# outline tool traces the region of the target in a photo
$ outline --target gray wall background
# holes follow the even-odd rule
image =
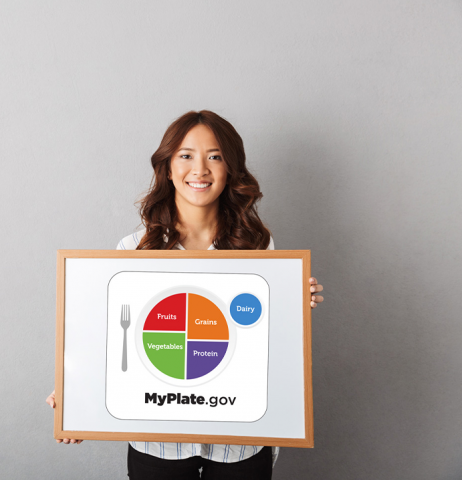
[[[454,1],[364,0],[310,0],[293,2],[259,1],[40,1],[3,0],[0,7],[1,196],[1,411],[0,460],[3,478],[70,478],[124,479],[127,443],[86,441],[79,445],[57,445],[52,436],[53,413],[45,401],[54,384],[56,250],[60,248],[111,249],[140,223],[134,203],[147,188],[151,177],[150,158],[171,120],[191,109],[212,109],[232,122],[244,139],[249,167],[259,180],[264,196],[259,211],[274,235],[276,249],[312,249],[313,273],[325,287],[325,302],[313,311],[313,365],[315,449],[283,449],[273,478],[340,479],[457,479],[462,477],[462,400],[461,247],[462,3]]]

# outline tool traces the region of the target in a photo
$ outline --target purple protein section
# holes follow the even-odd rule
[[[193,379],[201,377],[207,374],[216,368],[223,359],[226,353],[228,346],[228,341],[219,342],[209,341],[187,341],[187,379]],[[205,353],[207,355],[200,355]]]

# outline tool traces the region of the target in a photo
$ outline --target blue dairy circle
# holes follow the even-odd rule
[[[236,296],[232,301],[230,307],[230,313],[234,321],[238,324],[244,326],[250,326],[257,322],[261,316],[262,308],[260,301],[253,295],[248,293],[244,293]]]

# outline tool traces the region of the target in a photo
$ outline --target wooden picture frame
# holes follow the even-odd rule
[[[56,355],[54,437],[58,439],[70,438],[92,440],[187,442],[213,444],[260,445],[310,448],[314,446],[312,381],[310,284],[311,266],[311,250],[165,250],[57,250],[57,288]],[[165,418],[132,418],[148,406],[135,405],[130,396],[124,405],[121,396],[135,394],[129,383],[122,384],[128,377],[121,373],[119,363],[112,362],[111,352],[118,347],[123,329],[114,325],[111,302],[123,294],[115,293],[127,290],[132,296],[138,293],[137,287],[130,290],[130,279],[139,278],[160,282],[173,280],[181,275],[214,283],[228,281],[245,289],[246,282],[256,281],[268,284],[268,305],[262,300],[263,308],[258,323],[269,332],[267,342],[261,341],[263,348],[267,348],[266,410],[259,419],[252,409],[260,397],[264,400],[263,389],[246,397],[247,390],[241,388],[239,397],[220,397],[220,401],[227,398],[244,399],[250,407],[235,411],[226,403],[222,410],[198,408],[193,412],[204,416],[197,420],[176,418],[170,422],[168,415],[184,415],[174,403],[183,401],[187,394],[172,400],[171,411]],[[259,368],[260,356],[248,353],[239,369],[241,381],[227,382],[238,389],[246,382],[250,385],[256,382],[249,377]],[[136,366],[139,359],[130,345],[129,369],[131,374],[147,375],[146,371]],[[184,377],[173,378],[172,392],[179,391],[189,380],[185,359]],[[119,410],[127,409],[126,418],[115,417],[113,406],[109,407],[109,395],[112,391],[111,405],[122,405]],[[166,411],[152,405],[154,396],[150,393],[145,399],[154,416]],[[253,330],[237,323],[238,338],[245,338]],[[227,303],[225,314],[230,331],[234,318],[230,317],[231,308]],[[194,388],[209,388],[225,374],[220,373],[214,380]],[[126,290],[116,290],[115,277]],[[137,342],[141,342],[133,327],[130,333]],[[185,333],[184,342],[193,344],[189,333]],[[187,293],[192,308],[193,293]],[[224,373],[231,375],[232,368],[228,366]],[[252,363],[252,368],[242,368],[247,362]],[[106,375],[103,403],[102,384]],[[239,358],[235,352],[230,365]],[[210,355],[202,352],[194,351],[194,355]],[[158,385],[158,378],[149,377]],[[101,343],[105,332],[107,342]],[[150,332],[142,331],[143,338]],[[233,414],[237,420],[229,420]],[[116,334],[117,340],[110,344]]]

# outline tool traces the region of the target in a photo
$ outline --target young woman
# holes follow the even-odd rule
[[[246,168],[244,147],[241,137],[229,122],[211,111],[203,110],[199,112],[191,111],[178,118],[168,128],[158,149],[151,158],[154,174],[149,191],[140,203],[140,213],[144,229],[127,236],[119,242],[117,249],[274,249],[274,243],[270,232],[260,220],[255,203],[262,198],[258,183]],[[247,480],[270,479],[279,448],[275,447],[195,444],[154,442],[128,442],[128,472],[131,480],[154,478],[165,479],[235,479],[241,475]],[[310,279],[311,304],[313,308],[324,300],[322,296],[313,294],[323,290],[314,277]],[[54,408],[54,392],[46,400]],[[65,439],[64,443],[81,443],[82,440]],[[199,469],[203,472],[200,478]]]

